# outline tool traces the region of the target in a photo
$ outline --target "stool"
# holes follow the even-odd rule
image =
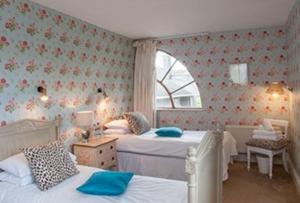
[[[251,139],[246,143],[247,147],[247,168],[249,172],[250,170],[250,166],[251,152],[253,152],[266,155],[269,157],[269,176],[270,180],[272,178],[273,162],[273,156],[280,154],[282,154],[282,159],[284,168],[287,173],[288,171],[287,161],[286,154],[286,149],[289,142],[286,138],[283,138],[282,140],[276,141],[260,139]]]

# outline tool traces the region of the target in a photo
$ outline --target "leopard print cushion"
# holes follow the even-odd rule
[[[248,146],[250,146],[262,148],[272,150],[278,150],[283,148],[287,146],[289,142],[288,139],[284,138],[277,141],[268,140],[260,139],[255,139],[251,138],[246,144]]]
[[[125,114],[124,112],[124,117],[127,121],[128,122],[131,129],[134,133],[134,134],[139,135],[150,130],[150,125],[148,121],[144,115],[142,113],[138,112],[126,112]]]
[[[63,144],[57,141],[44,146],[28,147],[23,150],[25,156],[28,161],[32,171],[33,175],[38,186],[40,190],[45,191],[58,184],[68,178],[74,175],[79,173],[78,169],[77,169],[72,160],[69,154],[65,149]]]

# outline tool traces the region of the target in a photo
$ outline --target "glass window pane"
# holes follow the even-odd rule
[[[161,108],[172,108],[170,98],[169,96],[163,87],[158,83],[155,84],[157,84],[156,87],[156,107]]]
[[[161,108],[172,108],[172,99],[174,102],[175,108],[201,108],[202,106],[200,94],[197,86],[193,78],[185,66],[185,65],[178,61],[172,56],[162,51],[158,51],[156,55],[156,59],[155,63],[156,67],[157,78],[160,82],[163,78],[164,80],[162,81],[163,85],[157,82],[156,89],[156,107]],[[172,94],[170,96],[163,86],[166,86],[167,90]],[[175,65],[170,69],[173,64]],[[183,87],[188,84],[189,86]],[[173,94],[171,93],[176,90]]]
[[[170,92],[176,90],[194,80],[190,73],[188,72],[186,68],[181,62],[177,61],[163,82],[166,85]]]
[[[176,60],[175,58],[171,56],[164,52],[160,51],[158,51],[156,55],[156,60],[155,62],[157,75],[157,79],[160,80],[162,79],[172,65]]]
[[[172,95],[175,105],[175,107],[180,108],[201,108],[202,106],[200,95],[196,83],[193,83],[173,94]]]

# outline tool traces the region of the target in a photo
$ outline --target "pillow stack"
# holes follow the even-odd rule
[[[122,115],[124,119],[115,120],[108,123],[103,126],[107,129],[104,132],[104,134],[125,134],[132,133],[132,132],[137,135],[140,135],[150,130],[151,128],[149,123],[147,119],[142,113],[138,112],[126,112]]]
[[[24,186],[33,183],[34,181],[30,167],[26,158],[22,152],[18,154],[10,157],[0,162],[0,168],[4,171],[0,173],[0,181],[6,182],[19,186]]]
[[[104,125],[104,127],[107,129],[102,133],[107,134],[128,134],[132,133],[131,131],[128,123],[127,120],[123,119],[118,119],[120,120],[114,120]]]
[[[18,154],[14,155],[2,161],[0,161],[0,170],[3,170],[3,172],[0,172],[0,181],[6,182],[17,186],[23,186],[31,184],[35,182],[35,174],[33,174],[31,166],[28,161],[23,152]],[[67,152],[67,156],[69,156],[73,164],[75,165],[77,164],[76,160],[76,156],[72,154]]]
[[[260,139],[267,140],[278,141],[283,138],[284,138],[281,131],[276,131],[273,127],[270,121],[266,119],[264,119],[261,126],[259,126],[259,129],[253,131],[252,139]]]

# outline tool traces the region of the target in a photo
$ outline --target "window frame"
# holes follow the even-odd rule
[[[193,80],[187,83],[172,91],[171,92],[168,88],[163,82],[167,76],[178,61],[180,64],[181,62],[171,54],[166,51],[161,49],[157,49],[156,52],[162,52],[174,58],[175,60],[169,68],[164,75],[161,80],[158,80],[156,77],[156,85],[161,85],[161,86],[166,92],[169,98],[171,105],[171,107],[156,107],[156,110],[192,110],[190,111],[197,110],[203,110],[202,100],[201,97],[200,93],[199,88],[196,81],[195,80],[192,76]],[[173,94],[179,91],[192,84],[193,84],[194,82],[198,90],[201,102],[201,107],[176,107],[175,104],[172,94]],[[190,73],[186,66],[183,64],[187,71]],[[157,68],[155,65],[155,69],[157,70]],[[156,94],[155,96],[155,102],[156,100]]]
[[[228,65],[229,79],[230,83],[235,86],[247,86],[249,83],[249,71],[248,64],[246,63],[233,63]],[[238,67],[239,77],[239,81],[241,77],[240,70],[240,66],[241,66],[244,65],[246,66],[246,72],[245,70],[246,76],[245,76],[246,78],[246,82],[244,83],[240,82],[242,81],[236,82],[232,79],[231,71],[231,67],[238,66],[237,69]]]

